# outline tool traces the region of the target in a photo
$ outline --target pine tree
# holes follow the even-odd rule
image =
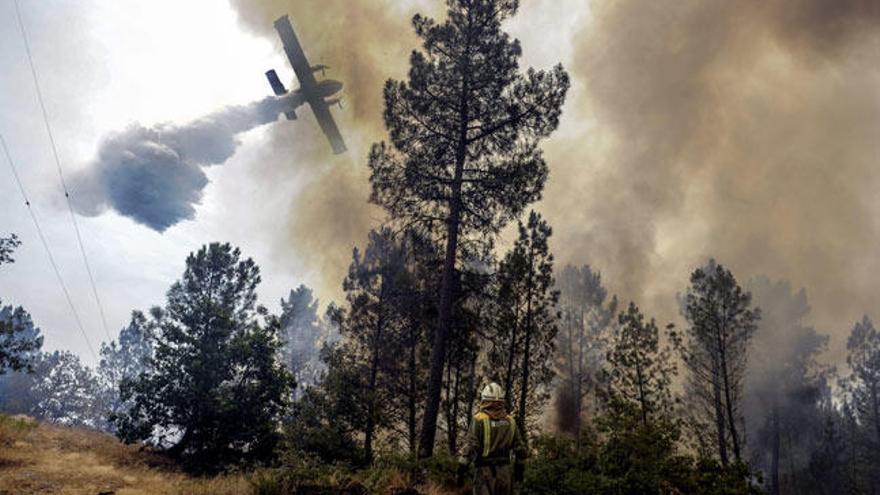
[[[552,368],[545,365],[553,358],[557,329],[558,315],[555,309],[559,294],[554,290],[553,267],[553,257],[549,252],[547,241],[553,231],[539,214],[532,211],[526,223],[519,222],[519,236],[513,247],[505,256],[498,268],[497,320],[494,324],[495,334],[494,345],[489,354],[487,374],[501,376],[501,383],[505,390],[509,409],[515,406],[518,425],[525,431],[526,419],[538,416],[542,405],[548,397],[548,386],[553,377]]]
[[[0,300],[0,376],[9,371],[17,371],[32,372],[43,343],[43,338],[40,334],[40,329],[35,326],[29,313],[22,307],[3,306]]]
[[[865,316],[855,324],[847,341],[847,363],[852,372],[843,383],[851,409],[852,428],[859,432],[852,435],[853,449],[852,467],[854,481],[863,486],[880,486],[880,334],[869,317]]]
[[[671,350],[660,345],[660,334],[654,320],[646,321],[636,305],[631,302],[626,311],[619,314],[617,334],[613,336],[607,356],[607,396],[613,408],[615,403],[629,403],[633,405],[643,426],[647,427],[650,421],[656,419],[671,419],[673,412],[674,401],[671,390],[672,381],[677,372],[676,366],[672,359]]]
[[[101,398],[101,391],[97,378],[92,369],[82,363],[78,356],[68,351],[56,351],[50,354],[43,354],[36,367],[32,384],[29,392],[32,396],[33,407],[29,413],[39,419],[70,426],[84,426],[105,430],[107,419]]]
[[[746,378],[744,410],[750,435],[750,460],[767,475],[770,495],[792,492],[807,466],[808,456],[801,453],[818,449],[822,441],[822,413],[820,409],[829,370],[818,363],[817,358],[827,347],[828,336],[818,334],[815,329],[805,323],[810,309],[804,289],[794,292],[787,282],[771,282],[767,277],[758,277],[749,281],[748,287],[754,301],[762,310],[760,322],[754,335]]]
[[[724,467],[730,463],[730,449],[736,462],[741,461],[743,452],[742,395],[749,342],[760,318],[760,310],[752,307],[750,294],[741,288],[731,272],[711,259],[706,265],[694,271],[690,279],[691,284],[684,296],[682,312],[688,324],[684,337],[672,333],[683,361],[689,372],[687,390],[699,416],[694,419],[708,422],[714,426],[716,451]],[[694,425],[696,430],[707,431],[702,425]]]
[[[399,299],[405,295],[406,264],[403,248],[388,228],[369,233],[369,241],[363,255],[355,248],[348,275],[343,284],[348,305],[348,309],[339,329],[346,341],[352,361],[362,370],[363,382],[363,397],[367,412],[364,428],[364,451],[366,464],[372,464],[377,428],[386,423],[385,412],[390,399],[386,383],[394,368],[397,360],[392,343],[394,334],[405,324],[399,312]]]
[[[364,464],[364,452],[359,440],[363,435],[368,416],[362,365],[356,361],[358,355],[350,350],[347,342],[343,340],[331,345],[325,345],[321,352],[321,358],[327,368],[318,384],[303,391],[303,396],[292,405],[291,421],[286,422],[284,449],[297,459],[305,455],[314,456],[328,464],[347,464],[351,466],[359,466]],[[344,317],[339,308],[330,307],[325,321],[338,321]]]
[[[876,442],[880,442],[880,333],[868,317],[864,316],[862,320],[855,324],[847,341],[847,363],[852,370],[848,390],[852,394],[853,403],[862,422],[872,430],[871,434]]]
[[[12,234],[8,237],[0,237],[0,265],[12,263],[14,262],[12,255],[15,249],[20,246],[21,243],[16,234]]]
[[[149,441],[180,458],[192,470],[213,470],[230,463],[258,461],[269,458],[278,438],[277,432],[291,380],[277,357],[281,344],[277,334],[280,323],[263,308],[256,305],[256,288],[260,281],[259,268],[251,259],[242,260],[240,251],[228,244],[213,243],[188,256],[183,276],[168,289],[166,307],[152,311],[156,326],[151,370],[131,380],[123,380],[120,400],[131,403],[131,408],[114,419],[120,438],[127,442]]]
[[[320,372],[319,355],[321,340],[327,337],[318,313],[318,301],[313,298],[312,290],[301,284],[297,289],[291,290],[287,299],[281,301],[281,337],[284,344],[281,353],[283,361],[294,378],[297,387],[294,391],[297,398],[303,389],[315,383]]]
[[[0,300],[0,376],[9,371],[32,371],[35,360],[43,343],[43,339],[38,328],[34,327],[30,314],[21,307],[3,306]],[[13,263],[12,253],[21,244],[16,235],[12,234],[9,238],[0,238],[0,265]]]
[[[391,399],[388,404],[391,428],[388,435],[394,439],[400,438],[411,454],[416,454],[418,445],[418,424],[423,412],[430,357],[429,337],[436,322],[436,309],[440,267],[443,261],[436,244],[429,238],[413,230],[408,230],[398,235],[404,252],[406,269],[397,280],[398,295],[395,299],[395,306],[401,322],[393,328],[388,341],[392,356],[398,357],[390,361],[387,382]]]
[[[492,296],[489,292],[491,275],[483,271],[482,263],[472,262],[470,269],[462,272],[460,286],[458,290],[459,302],[453,315],[452,326],[454,330],[451,334],[447,352],[446,374],[443,389],[442,401],[445,418],[442,426],[445,430],[447,437],[447,445],[450,455],[459,454],[459,442],[467,431],[474,412],[479,384],[484,381],[478,375],[477,362],[480,355],[481,343],[485,343],[487,323],[487,305],[483,303]]]
[[[521,54],[520,44],[501,30],[501,22],[517,13],[517,0],[448,0],[448,16],[443,24],[417,14],[412,20],[417,34],[423,41],[423,51],[413,51],[408,82],[388,81],[385,87],[385,124],[389,131],[390,144],[374,144],[369,157],[373,202],[385,207],[394,219],[408,225],[442,226],[440,234],[445,244],[438,309],[438,322],[434,337],[426,406],[420,440],[420,456],[430,456],[434,447],[447,350],[456,299],[457,269],[463,253],[479,251],[503,226],[539,197],[548,171],[537,144],[557,127],[562,104],[569,84],[567,75],[559,65],[550,72],[529,70],[524,74],[519,71],[518,60]]]
[[[133,311],[128,325],[121,330],[117,341],[102,344],[97,374],[103,394],[103,405],[109,417],[114,417],[130,407],[131,403],[124,403],[120,398],[120,391],[122,383],[127,380],[132,380],[151,370],[151,362],[153,355],[153,346],[152,342],[154,327],[154,323],[142,311]]]
[[[557,349],[554,369],[559,379],[555,400],[556,422],[559,429],[580,439],[584,414],[596,409],[597,403],[591,405],[586,402],[589,397],[597,397],[606,355],[606,345],[617,309],[617,297],[608,298],[607,290],[602,285],[601,274],[587,265],[579,267],[567,265],[557,277],[557,288],[560,292],[560,328],[557,334]]]

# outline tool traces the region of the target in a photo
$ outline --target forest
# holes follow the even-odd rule
[[[454,488],[456,463],[485,384],[497,382],[529,448],[522,494],[876,494],[880,488],[880,333],[869,317],[847,323],[846,366],[832,367],[822,359],[830,337],[807,323],[812,309],[805,290],[765,275],[741,279],[710,252],[700,266],[693,266],[672,310],[685,323],[675,325],[646,314],[641,303],[612,295],[599,266],[557,264],[549,245],[555,230],[538,210],[551,165],[546,162],[540,144],[557,129],[571,80],[562,64],[545,71],[520,67],[521,47],[501,26],[518,11],[516,0],[450,0],[445,20],[416,15],[411,23],[422,44],[410,56],[408,79],[387,81],[383,89],[385,140],[373,144],[365,164],[370,170],[371,203],[383,209],[387,218],[351,251],[342,300],[322,303],[306,285],[294,284],[276,314],[258,303],[261,268],[239,248],[227,242],[209,243],[192,252],[159,306],[132,309],[130,321],[98,349],[98,366],[90,367],[71,351],[44,352],[44,338],[26,308],[0,304],[0,412],[111,433],[124,443],[147,445],[198,477],[233,471],[260,472],[280,494],[304,483],[330,486],[343,477],[357,479],[373,493],[386,493],[390,477],[403,477],[414,494],[429,486]],[[0,271],[28,246],[10,234],[0,239]]]

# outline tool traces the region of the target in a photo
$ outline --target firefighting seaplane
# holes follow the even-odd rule
[[[288,99],[290,107],[283,112],[288,120],[296,120],[297,116],[295,112],[295,108],[305,103],[309,104],[322,130],[326,136],[335,154],[340,154],[346,151],[346,146],[338,128],[330,112],[330,106],[338,104],[341,108],[341,98],[330,98],[342,89],[343,83],[330,79],[316,80],[314,74],[319,71],[324,75],[325,70],[330,68],[324,65],[310,65],[289,20],[286,14],[275,21],[274,26],[281,39],[286,53],[300,85],[298,89],[294,90]],[[265,74],[276,96],[289,95],[288,91],[280,80],[275,70],[269,70]]]

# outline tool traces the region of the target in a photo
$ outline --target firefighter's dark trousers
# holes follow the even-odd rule
[[[513,491],[513,476],[512,467],[509,463],[504,465],[490,466],[481,466],[476,468],[473,490],[473,495],[512,495]]]

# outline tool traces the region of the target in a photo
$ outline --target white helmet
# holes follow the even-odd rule
[[[504,400],[504,392],[501,386],[495,382],[491,382],[482,389],[481,396],[481,400],[486,401],[499,401]]]

